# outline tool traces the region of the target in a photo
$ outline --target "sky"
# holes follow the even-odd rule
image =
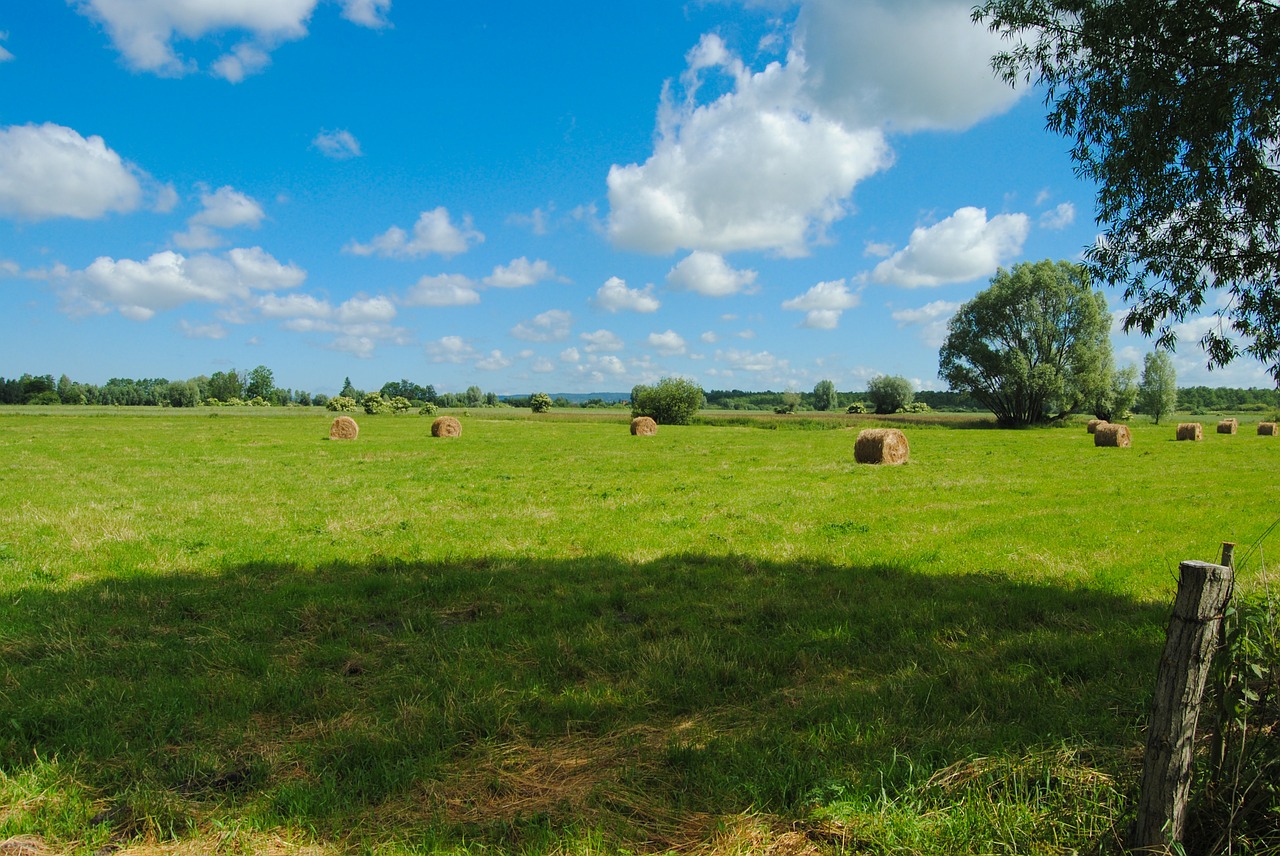
[[[937,360],[948,318],[1002,267],[1049,258],[1078,260],[1099,231],[1093,216],[1094,188],[1075,177],[1067,141],[1045,131],[1043,93],[996,80],[989,58],[1003,43],[970,20],[971,0],[691,0],[684,2],[349,0],[12,0],[0,7],[0,314],[0,376],[51,374],[100,385],[112,377],[180,379],[266,365],[282,387],[334,395],[348,376],[362,390],[403,378],[450,392],[474,385],[499,394],[621,392],[668,375],[690,378],[707,389],[808,390],[826,378],[842,390],[862,390],[875,375],[904,375],[920,389],[942,389]],[[1248,359],[1209,374],[1197,343],[1212,317],[1183,323],[1175,364],[1180,385],[1272,386],[1261,366]],[[1117,364],[1138,363],[1153,345],[1115,328]],[[1103,289],[1118,318],[1125,308],[1119,292]]]

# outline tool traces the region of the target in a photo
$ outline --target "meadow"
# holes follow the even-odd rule
[[[473,411],[456,440],[433,439],[422,416],[361,416],[358,441],[328,441],[329,413],[307,410],[100,411],[0,409],[0,837],[42,853],[774,853],[1063,853],[1111,848],[1133,811],[1150,696],[1181,559],[1217,560],[1220,541],[1238,541],[1238,591],[1262,590],[1272,541],[1253,546],[1278,516],[1273,501],[1280,441],[1252,431],[1174,443],[1174,425],[1134,424],[1132,449],[1095,448],[1083,425],[1005,432],[935,416],[906,423],[912,461],[901,467],[856,466],[852,452],[857,429],[884,424],[869,416],[665,426],[651,439],[629,436],[626,415]]]

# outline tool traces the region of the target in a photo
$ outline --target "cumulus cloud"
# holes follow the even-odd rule
[[[805,0],[797,20],[795,48],[802,53],[810,71],[805,80],[807,93],[820,109],[853,127],[873,125],[906,131],[926,129],[966,129],[982,119],[1008,110],[1023,94],[1023,89],[1013,90],[991,72],[990,57],[1006,47],[999,36],[971,22],[971,0],[858,0]]]
[[[130,212],[140,207],[143,192],[136,169],[127,163],[98,136],[83,137],[73,129],[51,123],[0,127],[0,215],[25,220],[37,221],[61,217],[96,220],[110,212]]]
[[[610,331],[603,329],[593,332],[580,334],[579,338],[586,343],[584,350],[589,353],[620,351],[625,347],[622,339]]]
[[[451,220],[448,210],[442,206],[429,211],[423,211],[414,226],[412,236],[399,226],[393,226],[380,235],[376,236],[366,245],[353,241],[345,248],[348,252],[363,256],[375,255],[391,258],[414,258],[434,253],[447,257],[462,253],[484,240],[484,235],[474,228],[470,215],[466,215],[460,225],[455,225]]]
[[[647,344],[663,356],[676,356],[686,354],[687,346],[685,340],[673,330],[668,330],[662,333],[651,333],[647,339]]]
[[[595,306],[611,313],[630,311],[642,313],[651,313],[660,308],[660,302],[653,294],[653,284],[646,285],[644,289],[631,289],[627,287],[625,281],[617,277],[610,277],[597,291],[592,301]]]
[[[513,337],[526,341],[539,342],[561,341],[569,336],[572,317],[568,311],[562,310],[548,310],[529,320],[516,325],[510,332]]]
[[[815,329],[833,329],[837,326],[843,311],[859,306],[861,295],[850,291],[844,279],[820,282],[798,297],[783,302],[782,306],[783,310],[804,311],[806,316],[803,326]]]
[[[501,350],[495,349],[490,351],[488,355],[476,361],[475,365],[477,369],[493,371],[503,369],[512,365],[512,360],[506,357]]]
[[[200,325],[181,320],[179,324],[179,330],[186,339],[197,339],[220,340],[226,337],[229,332],[221,324],[213,323]]]
[[[723,297],[752,290],[758,274],[753,270],[734,270],[719,253],[698,250],[693,252],[673,267],[668,273],[666,279],[669,286],[676,290],[692,291],[706,296]]]
[[[1070,202],[1063,202],[1051,210],[1042,213],[1038,221],[1041,228],[1054,231],[1063,229],[1072,224],[1075,218],[1075,206]]]
[[[706,35],[686,57],[688,68],[681,82],[684,98],[677,102],[669,85],[663,92],[654,154],[643,164],[614,165],[608,174],[609,235],[617,247],[664,254],[683,248],[724,252],[749,249],[770,250],[782,256],[804,256],[811,241],[821,239],[827,226],[847,214],[846,200],[857,182],[887,167],[893,158],[881,130],[870,126],[847,127],[818,110],[805,93],[806,64],[798,52],[754,74],[729,52],[717,35]],[[729,80],[729,91],[708,103],[698,103],[697,94],[706,76],[718,72]]]
[[[222,257],[203,255],[189,257],[170,251],[159,252],[143,261],[100,257],[85,269],[67,275],[63,297],[71,311],[105,312],[114,309],[133,320],[147,320],[159,312],[192,302],[226,303],[247,300],[253,292],[299,285],[305,278],[305,271],[291,264],[282,264],[258,247],[246,250],[234,250]]]
[[[716,350],[715,355],[715,360],[731,371],[745,371],[760,375],[767,375],[775,378],[789,370],[789,362],[767,351],[757,352],[743,351],[735,349]]]
[[[206,0],[132,0],[126,3],[115,0],[79,0],[74,5],[83,14],[101,23],[113,44],[132,68],[165,76],[180,76],[196,69],[196,63],[179,55],[173,47],[176,39],[198,40],[213,34],[222,39],[226,34],[243,33],[245,37],[212,63],[213,73],[235,83],[265,68],[270,62],[270,51],[282,42],[304,38],[317,0],[254,0],[250,2],[210,2]],[[342,17],[366,27],[384,27],[391,0],[344,0]]]
[[[0,46],[0,63],[14,60],[14,55],[2,46]],[[0,42],[7,40],[8,36],[8,32],[0,32]]]
[[[513,260],[507,265],[497,265],[491,275],[484,278],[483,283],[491,287],[504,288],[516,288],[529,286],[556,276],[554,268],[544,260],[538,259],[532,262],[523,256]]]
[[[936,300],[918,308],[897,310],[891,313],[891,317],[898,322],[898,328],[918,327],[921,339],[930,347],[940,348],[946,339],[948,321],[960,307],[961,303],[942,300]]]
[[[346,130],[332,130],[322,129],[312,141],[312,145],[327,157],[337,160],[343,160],[362,157],[363,153],[359,142],[356,137]]]
[[[1029,223],[1026,214],[1002,214],[988,220],[985,209],[965,207],[933,226],[916,228],[912,233],[907,247],[879,264],[871,273],[874,281],[911,288],[967,281],[994,273],[1003,261],[1019,252],[1029,230]]]
[[[480,303],[480,296],[474,282],[466,276],[453,274],[432,276],[424,276],[404,295],[403,302],[408,306],[433,306],[437,307],[473,305]]]
[[[461,336],[450,335],[433,342],[428,343],[425,348],[427,356],[432,362],[459,364],[475,359],[476,351]]]
[[[185,249],[208,249],[222,245],[226,241],[214,230],[225,230],[240,227],[257,228],[266,215],[259,202],[229,186],[224,186],[212,192],[205,191],[201,193],[201,210],[188,219],[188,230],[174,235],[174,243]]]

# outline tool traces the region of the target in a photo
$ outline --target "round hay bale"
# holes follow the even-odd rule
[[[907,439],[900,429],[865,429],[860,431],[856,439],[854,453],[856,462],[864,464],[888,464],[893,465],[905,463],[909,458],[909,445]]]
[[[1280,432],[1280,426],[1275,422],[1259,422],[1257,429],[1257,434],[1261,436],[1277,436]]]
[[[1199,441],[1203,439],[1203,431],[1201,423],[1178,423],[1176,431],[1176,439],[1179,441],[1187,440],[1194,441]]]
[[[461,432],[461,424],[457,418],[450,416],[442,416],[434,420],[431,427],[431,436],[436,437],[455,438],[460,436]]]
[[[1096,419],[1090,419],[1087,423],[1086,429],[1088,434],[1095,434],[1098,426],[1108,424],[1106,420]]]
[[[330,435],[330,440],[353,440],[357,439],[359,433],[359,429],[358,425],[354,419],[348,416],[343,415],[335,418],[331,424]]]
[[[1229,434],[1233,435],[1237,433],[1238,427],[1238,421],[1232,417],[1219,422],[1217,426],[1217,433],[1222,434]]]
[[[1121,424],[1105,424],[1098,427],[1094,435],[1096,447],[1131,447],[1131,436],[1128,426]]]
[[[657,432],[657,424],[655,420],[647,416],[641,416],[633,419],[630,424],[630,433],[634,436],[654,436]]]

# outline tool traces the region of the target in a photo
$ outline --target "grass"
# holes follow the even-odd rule
[[[59,410],[0,414],[0,829],[0,841],[26,836],[50,852],[369,852],[1054,853],[1105,846],[1132,810],[1144,720],[1180,559],[1216,557],[1220,540],[1250,543],[1268,526],[1280,442],[1246,433],[1175,444],[1172,426],[1135,425],[1133,449],[1096,449],[1082,427],[1010,432],[959,429],[936,417],[911,424],[912,463],[896,469],[854,466],[852,430],[763,430],[749,426],[662,427],[655,438],[630,437],[625,416],[537,419],[474,411],[457,440],[430,439],[422,417],[363,417],[357,443],[327,441],[329,415],[217,411],[83,414]],[[1243,588],[1258,585],[1258,567],[1241,569]],[[847,417],[839,427],[876,424],[870,417]]]

